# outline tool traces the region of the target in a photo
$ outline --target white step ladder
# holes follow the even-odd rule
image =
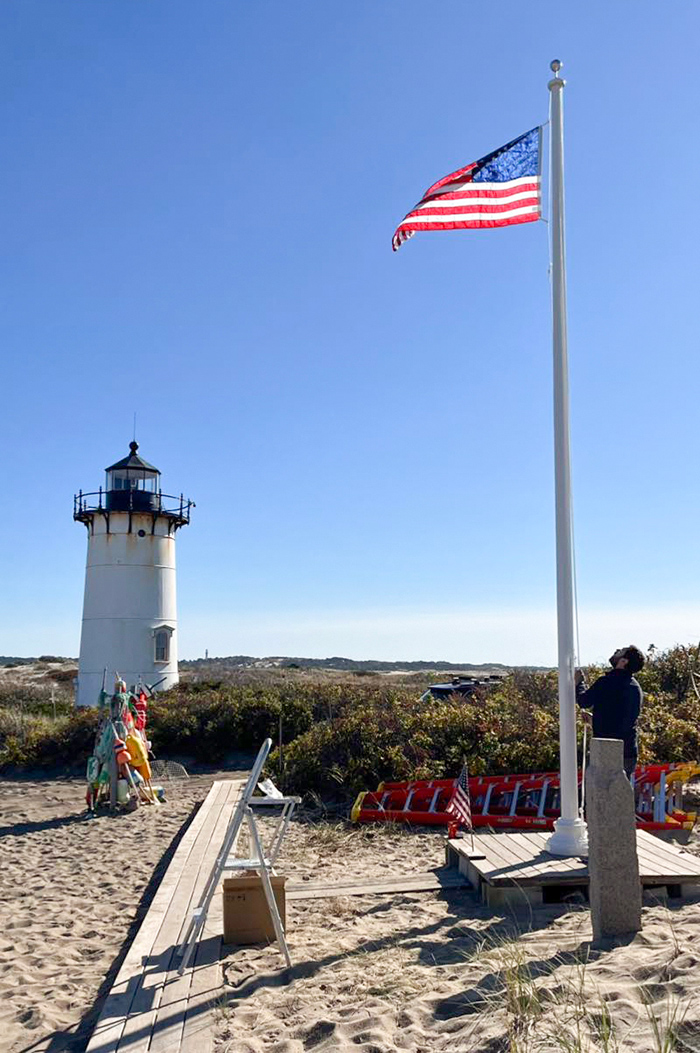
[[[266,795],[262,797],[252,797],[273,741],[268,738],[262,745],[233,813],[221,848],[198,903],[193,912],[178,953],[182,958],[177,972],[182,975],[187,966],[205,923],[211,901],[222,877],[226,872],[252,870],[260,875],[278,945],[289,968],[292,964],[270,879],[295,807],[300,801],[300,797],[284,797],[267,779],[261,786]],[[255,819],[255,814],[281,806],[282,810],[267,853],[264,849]],[[248,824],[251,845],[254,850],[249,858],[240,858],[232,854],[244,817]]]

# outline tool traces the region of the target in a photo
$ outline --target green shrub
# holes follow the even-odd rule
[[[258,670],[252,676],[184,683],[153,698],[149,705],[149,733],[156,757],[181,756],[216,765],[232,752],[256,752],[264,738],[271,737],[277,746],[281,721],[283,757],[273,752],[269,766],[283,777],[285,789],[346,797],[385,780],[454,776],[465,758],[472,774],[556,770],[559,764],[557,674],[516,671],[502,682],[469,698],[419,701],[420,688],[398,685],[382,677],[310,678],[276,670],[267,678]],[[3,685],[0,689],[0,770],[62,767],[80,771],[92,748],[97,721],[96,709],[74,710],[66,695],[58,698],[56,719],[46,686]],[[680,647],[651,656],[639,677],[646,694],[640,725],[640,761],[700,760],[700,703],[693,684],[698,662],[698,648]],[[590,681],[601,670],[590,670]]]
[[[0,685],[0,707],[14,707],[21,708],[22,712],[48,715],[53,715],[55,705],[56,713],[67,714],[73,710],[73,692],[60,688],[54,689],[52,698],[52,689],[44,684],[24,684],[20,682],[8,681]]]
[[[0,767],[2,771],[57,768],[72,772],[84,770],[87,759],[92,750],[98,722],[97,711],[91,708],[75,710],[69,715],[60,715],[54,719],[52,715],[24,714],[15,708],[0,708]]]
[[[314,719],[312,701],[308,698],[282,694],[261,686],[185,684],[156,696],[149,705],[149,732],[156,755],[175,753],[189,755],[203,762],[219,762],[231,751],[256,751],[265,738],[269,737],[278,742],[281,718],[283,742],[289,742],[310,728]]]
[[[379,781],[453,776],[465,759],[472,774],[556,769],[558,753],[558,724],[556,716],[527,702],[509,684],[484,699],[458,699],[422,701],[389,695],[346,710],[338,718],[315,725],[284,750],[285,787],[298,792],[310,789],[322,795],[340,792],[348,796],[364,788],[373,788]],[[270,762],[279,770],[279,758],[275,753]]]
[[[670,693],[647,694],[639,726],[640,761],[645,762],[659,761],[670,762],[686,760],[700,760],[700,702],[694,697],[685,699],[679,706],[675,695]]]

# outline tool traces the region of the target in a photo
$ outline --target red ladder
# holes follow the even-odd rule
[[[559,772],[547,772],[493,776],[477,776],[469,779],[472,819],[475,828],[550,830],[560,814]],[[456,779],[434,779],[405,782],[383,782],[375,792],[366,791],[359,794],[352,808],[351,817],[354,822],[401,822],[419,825],[448,825],[453,819],[444,811],[456,786]],[[700,771],[699,765],[683,763],[639,766],[633,775],[638,828],[649,830],[677,828],[692,829],[697,813],[682,810],[682,786]]]

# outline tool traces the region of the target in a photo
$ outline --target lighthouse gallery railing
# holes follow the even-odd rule
[[[139,489],[120,491],[107,491],[101,488],[95,492],[86,492],[80,491],[74,495],[74,519],[82,519],[88,514],[122,512],[137,514],[163,515],[177,519],[180,525],[189,524],[191,510],[196,504],[182,495],[177,496],[165,494],[159,491],[153,493]]]

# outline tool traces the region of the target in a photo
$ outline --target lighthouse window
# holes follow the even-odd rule
[[[146,475],[146,473],[135,474],[129,471],[121,473],[111,473],[111,478],[108,479],[108,489],[119,491],[140,490],[153,493],[156,492],[156,475]]]
[[[156,631],[154,635],[155,645],[155,662],[165,662],[169,661],[170,641],[170,632],[166,629]]]
[[[125,475],[115,475],[113,477],[113,489],[118,490],[129,490],[138,488],[138,481],[136,478]]]

